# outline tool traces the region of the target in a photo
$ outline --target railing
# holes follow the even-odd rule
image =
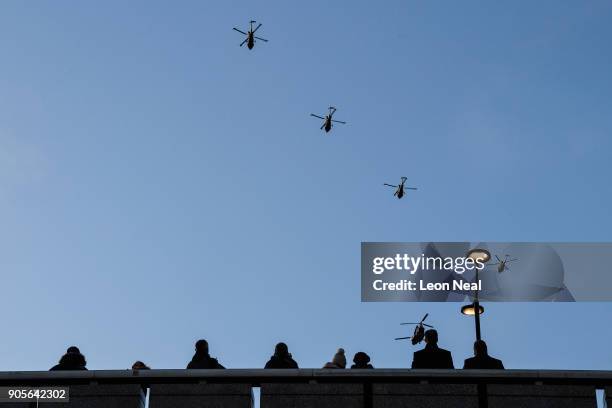
[[[261,395],[260,404],[262,408],[321,408],[334,407],[351,408],[424,407],[525,408],[564,407],[579,408],[596,406],[595,389],[607,389],[608,403],[612,405],[612,371],[504,370],[416,370],[394,369],[355,370],[311,369],[287,370],[230,369],[226,370],[122,370],[31,372],[0,372],[0,385],[4,394],[0,396],[0,407],[30,407],[31,402],[6,398],[7,389],[43,389],[47,387],[68,387],[69,402],[46,402],[43,407],[86,408],[139,408],[144,406],[145,392],[149,389],[149,407],[154,408],[200,408],[205,407],[250,408],[253,404],[253,387],[260,387]]]

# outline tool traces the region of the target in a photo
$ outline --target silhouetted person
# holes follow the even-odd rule
[[[351,367],[351,369],[372,369],[374,368],[370,363],[369,365],[370,359],[370,357],[364,352],[357,352],[354,357],[353,360],[354,364]]]
[[[210,357],[209,353],[209,349],[208,342],[202,338],[195,343],[195,353],[192,359],[187,366],[187,369],[224,369],[225,367],[220,364],[215,358]]]
[[[323,367],[325,369],[329,368],[334,369],[342,369],[346,368],[346,361],[345,352],[343,348],[339,348],[335,355],[334,356],[331,362],[327,362]]]
[[[465,360],[463,368],[466,369],[504,369],[502,361],[498,359],[489,356],[486,343],[482,340],[477,340],[474,344],[474,357],[469,358]]]
[[[132,366],[132,370],[149,370],[150,368],[144,362],[140,361],[136,361]]]
[[[298,368],[298,364],[293,359],[291,355],[288,350],[288,346],[286,344],[281,342],[276,345],[274,354],[266,364],[265,367],[267,369],[285,369]]]
[[[77,346],[72,346],[67,349],[67,353],[62,356],[58,364],[52,367],[49,371],[70,370],[87,370],[86,365],[86,359],[80,351]]]
[[[438,347],[437,343],[438,341],[438,335],[436,330],[430,329],[426,331],[424,336],[426,344],[425,348],[414,353],[412,365],[412,369],[453,369],[454,367],[451,354],[449,351]]]

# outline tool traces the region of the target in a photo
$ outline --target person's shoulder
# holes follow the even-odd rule
[[[472,368],[475,365],[476,359],[475,357],[471,357],[464,360],[464,369]]]
[[[440,348],[438,349],[441,354],[451,355],[451,352],[450,351],[445,349]]]
[[[224,369],[226,368],[217,361],[219,360],[215,358],[211,358],[211,366],[218,369]]]
[[[495,359],[497,358],[490,357],[492,364],[495,368],[502,369],[504,369],[503,362],[499,359]]]

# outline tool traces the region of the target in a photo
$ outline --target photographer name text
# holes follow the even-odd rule
[[[474,282],[469,282],[462,280],[454,280],[451,282],[427,282],[421,279],[416,282],[404,279],[396,282],[385,282],[382,280],[373,280],[373,289],[377,291],[451,291],[478,291],[482,290],[482,284],[481,280]]]

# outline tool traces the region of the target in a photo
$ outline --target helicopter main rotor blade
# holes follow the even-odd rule
[[[420,323],[400,323],[400,325],[418,325],[422,323]]]
[[[332,121],[332,122],[344,124],[345,124],[347,123],[343,121],[333,120]]]
[[[422,325],[428,327],[433,328],[434,326],[422,323],[421,322]]]
[[[244,40],[240,45],[241,48],[248,40],[248,38]]]
[[[422,317],[421,323],[425,321],[428,316],[428,314],[427,312],[423,318]]]
[[[242,34],[246,35],[248,34],[234,27],[233,30],[234,30]]]
[[[255,36],[253,37],[255,38],[262,41],[267,42],[269,41],[266,39]]]
[[[417,188],[411,187],[404,187],[404,189],[415,190],[417,190]]]
[[[325,126],[325,122],[320,128],[322,130]]]
[[[400,338],[395,338],[395,340],[412,339],[410,338],[412,337],[398,337]]]
[[[262,25],[262,23],[258,23],[260,24],[252,31],[253,35]]]
[[[399,187],[398,186],[385,183],[384,184],[385,186],[389,186],[395,188]]]
[[[499,263],[500,262],[501,263],[502,262],[500,258],[499,259],[498,255],[495,255],[495,256]]]
[[[320,119],[325,120],[325,118],[318,115],[312,114],[312,113],[309,115]]]

